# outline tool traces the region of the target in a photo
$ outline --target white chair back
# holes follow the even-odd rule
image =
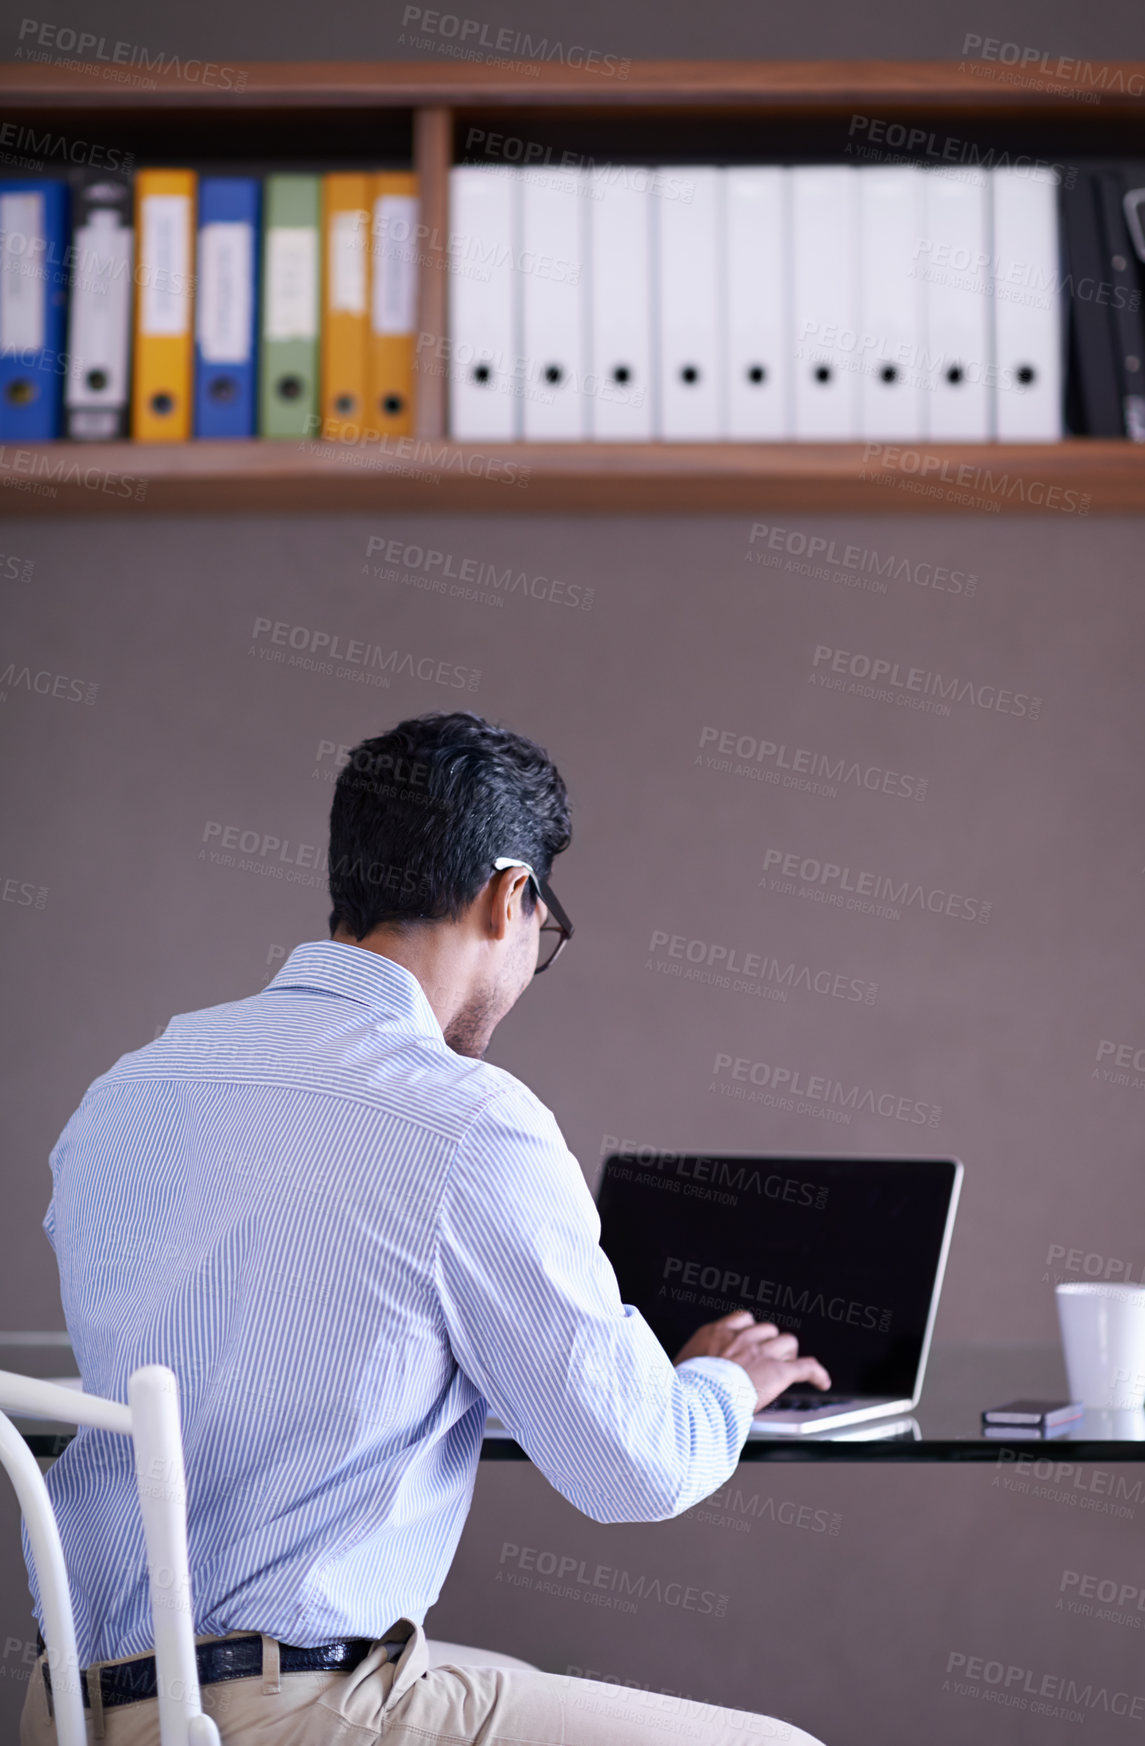
[[[215,1721],[203,1714],[197,1670],[186,1528],[186,1490],[176,1377],[170,1369],[155,1365],[138,1369],[129,1377],[127,1406],[54,1383],[0,1371],[0,1461],[13,1483],[25,1521],[41,1598],[44,1637],[51,1675],[53,1708],[59,1746],[86,1746],[86,1734],[70,1592],[57,1524],[45,1483],[33,1454],[6,1414],[43,1418],[111,1431],[132,1437],[136,1478],[145,1539],[154,1637],[160,1746],[221,1746]]]

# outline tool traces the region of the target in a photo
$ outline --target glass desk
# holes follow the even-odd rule
[[[981,1411],[1016,1398],[1066,1399],[1067,1394],[1060,1350],[1052,1347],[936,1347],[932,1352],[922,1399],[912,1413],[831,1431],[783,1437],[750,1435],[741,1453],[741,1462],[766,1461],[921,1462],[1021,1462],[1024,1477],[1047,1478],[1080,1462],[1145,1462],[1145,1408],[1119,1412],[1089,1412],[1051,1436],[1034,1436],[1020,1430],[986,1437],[981,1429]],[[67,1335],[0,1335],[0,1368],[51,1379],[75,1378],[75,1365]],[[75,1430],[28,1419],[15,1420],[35,1455],[53,1459],[70,1440]],[[482,1460],[528,1460],[524,1450],[491,1419],[482,1448]]]

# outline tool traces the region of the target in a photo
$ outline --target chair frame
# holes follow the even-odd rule
[[[25,1522],[40,1591],[44,1636],[52,1682],[52,1703],[59,1746],[87,1746],[71,1596],[59,1533],[48,1490],[35,1458],[7,1413],[113,1431],[131,1438],[146,1549],[153,1630],[161,1746],[222,1746],[215,1722],[203,1713],[196,1658],[187,1540],[185,1471],[180,1426],[177,1378],[168,1367],[153,1365],[136,1369],[129,1378],[127,1405],[55,1383],[0,1370],[0,1462],[14,1485]]]

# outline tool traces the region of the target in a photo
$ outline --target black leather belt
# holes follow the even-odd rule
[[[263,1675],[262,1637],[254,1635],[195,1645],[200,1686]],[[301,1671],[352,1671],[369,1655],[374,1639],[343,1639],[312,1647],[279,1646],[279,1668],[282,1673]],[[154,1655],[130,1660],[99,1668],[100,1692],[103,1708],[145,1701],[157,1697],[157,1679]],[[80,1674],[84,1707],[90,1708],[87,1670]],[[45,1684],[50,1696],[52,1686],[47,1661],[43,1665]],[[391,1654],[400,1653],[405,1643],[390,1644]]]

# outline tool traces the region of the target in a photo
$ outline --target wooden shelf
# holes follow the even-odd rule
[[[1145,87],[1145,62],[1071,62],[1072,72],[1022,68],[991,61],[641,61],[584,69],[551,62],[529,63],[504,55],[505,66],[449,60],[444,53],[437,61],[252,63],[204,74],[202,61],[187,63],[196,73],[95,65],[94,71],[25,61],[0,63],[0,87],[7,114],[23,110],[82,111],[209,109],[227,111],[358,106],[368,108],[553,109],[715,112],[781,110],[839,114],[858,104],[879,106],[877,113],[917,110],[954,115],[1077,115],[1081,97],[1105,113],[1139,114]]]
[[[1050,445],[887,445],[873,456],[865,444],[544,444],[464,445],[430,437],[363,445],[281,442],[195,442],[184,445],[63,443],[0,448],[0,515],[146,515],[175,513],[476,512],[508,515],[557,512],[814,512],[1038,514],[1054,517],[1145,511],[1145,444],[1079,440]]]

